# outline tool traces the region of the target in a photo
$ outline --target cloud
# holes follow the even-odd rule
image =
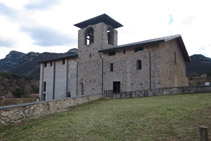
[[[189,25],[196,21],[196,18],[192,16],[187,16],[189,17],[184,18],[182,22],[183,25]]]
[[[0,14],[5,15],[11,18],[17,18],[18,16],[16,11],[2,3],[0,3]]]
[[[35,0],[31,2],[26,5],[25,6],[26,9],[31,10],[36,10],[45,9],[49,7],[58,3],[60,1],[58,0]]]
[[[174,20],[173,19],[173,15],[169,15],[169,19],[170,17],[168,24],[168,25],[172,24]]]
[[[0,47],[5,47],[9,48],[13,46],[15,43],[15,41],[13,39],[9,38],[4,38],[0,37]]]
[[[49,46],[57,46],[57,45],[61,46],[65,45],[69,45],[75,42],[75,39],[74,39],[68,35],[63,34],[53,29],[47,27],[37,26],[21,26],[20,30],[26,33],[34,40],[36,45],[44,46],[48,47]]]

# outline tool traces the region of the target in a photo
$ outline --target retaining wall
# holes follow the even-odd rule
[[[189,87],[182,87],[164,88],[148,90],[133,91],[129,92],[113,93],[111,92],[113,91],[105,91],[104,96],[104,98],[131,98],[140,97],[157,96],[163,95],[180,94],[185,94],[202,93],[207,93],[211,92],[211,87],[207,86],[191,86],[193,87],[187,86]]]
[[[1,106],[0,109],[0,126],[11,123],[18,122],[23,120],[37,118],[46,115],[58,112],[66,111],[67,110],[71,107],[78,105],[79,105],[93,101],[97,100],[102,98],[102,94],[97,94],[95,95],[86,95],[78,97],[65,99],[50,101],[46,101],[31,103],[22,104],[6,106]]]
[[[72,107],[78,105],[101,99],[103,96],[102,94],[97,94],[93,95],[86,95],[78,97],[73,98],[63,99],[51,101],[46,101],[31,103],[22,104],[6,106],[1,106],[0,109],[0,126],[5,125],[11,123],[18,122],[23,120],[36,118],[50,114],[58,112],[66,111]],[[149,90],[145,90],[126,92],[118,93],[114,93],[113,95],[112,91],[105,91],[104,95],[104,98],[126,98],[156,96],[163,95],[180,94],[184,94],[203,93],[207,93],[211,92],[211,87],[203,86],[199,86],[195,87],[183,87],[169,88],[165,88]]]

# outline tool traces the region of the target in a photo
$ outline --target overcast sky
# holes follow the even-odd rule
[[[77,42],[78,28],[72,25],[77,23],[102,14],[105,13],[125,26],[118,29],[118,45],[123,44],[176,34],[181,34],[189,55],[196,54],[202,54],[211,58],[211,15],[210,0],[103,0],[40,0],[0,0],[0,59],[4,58],[11,50],[14,50],[26,53],[33,51],[36,52],[65,52],[72,48],[77,48]]]

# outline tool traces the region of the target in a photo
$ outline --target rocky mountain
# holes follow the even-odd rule
[[[199,76],[203,74],[208,74],[206,73],[211,72],[211,58],[206,57],[200,54],[198,54],[190,56],[191,60],[191,62],[187,63],[186,64],[186,68],[187,76]]]
[[[48,53],[50,52],[39,53],[31,52],[26,54],[19,52],[15,51],[11,51],[5,58],[0,60],[0,72],[6,72],[21,75],[25,75],[34,78],[38,80],[39,78],[39,76],[40,66],[38,62],[40,61],[54,58],[73,53],[77,53],[77,49],[70,49],[68,52],[64,53]],[[209,58],[199,54],[194,55],[190,56],[192,62],[186,63],[186,68],[187,76],[200,76],[201,74],[205,74],[211,71],[211,58]]]
[[[65,53],[52,53],[46,52],[42,53],[30,52],[26,54],[19,52],[15,51],[11,51],[5,58],[0,60],[0,71],[2,72],[6,72],[14,74],[23,75],[28,76],[34,78],[38,80],[39,78],[40,65],[39,64],[40,61],[54,58],[58,57],[62,57],[64,55],[73,53],[77,52],[77,49],[72,49]]]

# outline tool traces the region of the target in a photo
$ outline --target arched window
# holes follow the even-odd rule
[[[114,34],[113,29],[109,28],[107,30],[107,40],[108,44],[114,45]]]
[[[94,43],[94,31],[92,27],[91,27],[87,29],[85,33],[85,45],[89,45],[93,43]]]
[[[142,64],[141,60],[137,60],[136,64],[137,70],[141,70],[142,68]]]

